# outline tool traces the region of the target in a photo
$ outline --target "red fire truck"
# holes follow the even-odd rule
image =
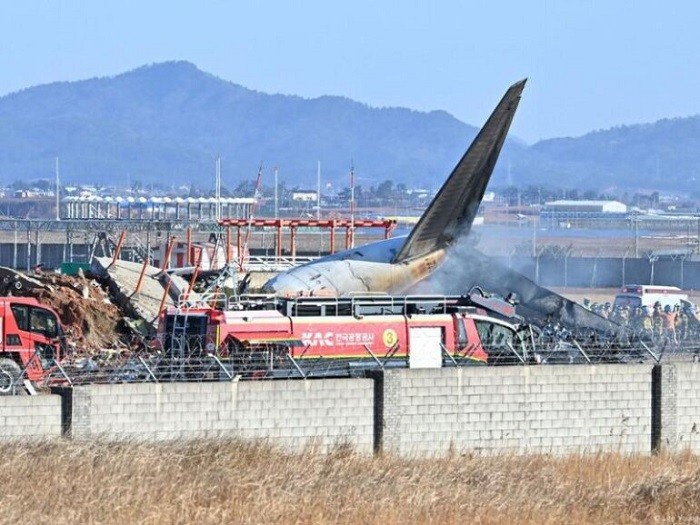
[[[32,298],[8,297],[0,297],[0,380],[0,394],[9,394],[16,390],[21,379],[27,379],[31,381],[39,381],[44,378],[47,370],[62,357],[63,350],[64,332],[56,312]],[[25,375],[21,376],[24,369]]]
[[[335,298],[315,297],[281,298],[246,296],[222,309],[196,305],[169,309],[161,319],[159,333],[164,349],[174,357],[184,357],[200,351],[230,364],[233,373],[280,376],[300,375],[347,375],[377,367],[395,367],[428,368],[463,365],[483,365],[504,357],[512,361],[527,356],[531,341],[531,331],[515,314],[514,305],[477,291],[461,297],[435,297],[417,296],[395,297],[376,295]]]

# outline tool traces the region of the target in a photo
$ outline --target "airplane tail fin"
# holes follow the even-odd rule
[[[523,79],[510,87],[478,134],[466,152],[421,218],[392,262],[397,263],[406,261],[446,247],[458,237],[469,231],[485,191],[519,102],[527,79]]]

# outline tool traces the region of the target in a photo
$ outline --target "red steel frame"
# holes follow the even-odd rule
[[[219,220],[219,225],[226,228],[227,255],[231,251],[231,228],[236,228],[237,233],[236,242],[239,254],[241,253],[242,247],[241,229],[251,227],[276,227],[275,257],[280,258],[282,254],[282,241],[284,232],[288,229],[290,233],[290,253],[293,260],[296,256],[296,249],[297,231],[299,227],[327,228],[330,233],[330,253],[336,253],[336,229],[345,227],[345,249],[349,249],[354,235],[353,228],[384,228],[384,239],[389,238],[396,227],[396,221],[389,219],[376,220],[372,219],[284,219],[262,218],[253,219],[237,218],[227,218]]]

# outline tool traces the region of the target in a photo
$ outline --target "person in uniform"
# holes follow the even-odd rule
[[[648,341],[654,341],[654,323],[653,319],[652,314],[648,306],[642,307],[640,326],[641,326],[641,339]]]
[[[653,322],[653,326],[654,340],[659,341],[663,334],[663,326],[661,304],[659,301],[656,301],[653,306],[652,317]]]
[[[661,316],[662,321],[663,335],[674,344],[678,344],[678,341],[676,331],[676,312],[672,309],[670,305],[666,305]]]

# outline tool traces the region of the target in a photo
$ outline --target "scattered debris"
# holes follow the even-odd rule
[[[189,283],[181,277],[164,272],[157,267],[140,263],[118,260],[114,264],[111,258],[94,258],[91,269],[93,273],[106,283],[112,299],[119,307],[125,315],[135,319],[140,319],[155,328],[161,307],[172,306],[189,288]],[[190,299],[196,299],[197,294],[191,292]]]

